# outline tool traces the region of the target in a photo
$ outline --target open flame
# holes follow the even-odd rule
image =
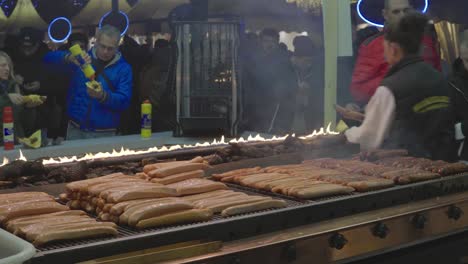
[[[264,142],[283,141],[290,135],[286,135],[282,137],[273,136],[272,138],[264,138],[258,134],[254,136],[249,135],[246,140],[242,137],[236,139],[232,139],[228,143],[223,135],[219,140],[215,139],[211,142],[197,143],[194,145],[178,145],[157,147],[157,146],[144,150],[136,150],[124,149],[123,147],[118,151],[114,149],[110,152],[88,153],[79,158],[76,156],[51,158],[43,161],[43,165],[48,165],[92,160],[97,159],[137,155],[159,152],[165,152],[183,149],[187,149],[200,147],[204,147],[228,145],[230,143],[260,142]],[[339,133],[332,130],[330,123],[326,128],[322,128],[318,130],[314,130],[311,134],[299,138],[304,140],[323,135],[338,135]],[[19,150],[20,156],[15,160],[20,160],[27,161],[21,150]],[[8,158],[4,157],[3,162],[0,167],[9,163]],[[295,138],[295,133],[291,135]]]

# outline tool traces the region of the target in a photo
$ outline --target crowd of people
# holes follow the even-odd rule
[[[129,36],[121,37],[120,31],[112,26],[106,25],[96,31],[96,43],[90,48],[88,36],[80,32],[71,34],[66,43],[45,42],[43,31],[30,27],[21,29],[19,34],[7,36],[0,57],[1,85],[3,93],[0,103],[0,111],[6,106],[13,106],[15,115],[15,129],[17,138],[27,138],[41,130],[42,146],[62,144],[63,140],[84,139],[112,136],[117,134],[124,135],[139,133],[140,124],[140,106],[142,101],[150,100],[153,106],[154,112],[166,114],[160,119],[167,122],[155,122],[154,131],[171,130],[175,120],[171,95],[168,90],[170,79],[169,69],[172,63],[173,50],[169,41],[162,39],[157,40],[154,47],[140,45]],[[98,85],[94,87],[86,86],[89,81],[80,69],[80,64],[75,57],[70,56],[69,48],[74,45],[79,45],[81,49],[88,52],[83,56],[84,60],[92,65],[96,73],[94,79]]]
[[[298,134],[305,134],[323,125],[324,101],[324,54],[321,48],[317,47],[308,36],[298,36],[293,40],[294,52],[290,52],[279,41],[279,32],[274,29],[266,28],[258,36],[252,32],[248,34],[243,51],[243,83],[245,107],[243,121],[244,128],[251,131],[275,134],[286,134],[292,131]]]

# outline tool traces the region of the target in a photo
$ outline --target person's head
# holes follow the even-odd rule
[[[155,50],[160,49],[168,48],[170,46],[170,42],[168,40],[164,39],[158,39],[154,42],[154,46]]]
[[[13,64],[11,59],[8,54],[2,51],[0,51],[0,80],[7,80],[14,79],[14,77]]]
[[[83,33],[77,32],[71,34],[68,40],[70,46],[74,46],[74,45],[78,44],[83,51],[87,51],[88,49],[89,40],[87,36]]]
[[[402,18],[404,16],[414,10],[409,1],[410,0],[383,0],[385,1],[385,5],[383,10],[382,11],[383,16],[385,20],[386,25],[390,26],[391,25],[396,25]]]
[[[425,15],[414,12],[403,17],[398,24],[390,27],[386,30],[384,37],[384,52],[387,62],[391,65],[395,64],[405,57],[411,55],[418,55],[420,52],[421,44],[428,21],[427,17]]]
[[[460,58],[463,62],[464,67],[468,72],[468,30],[466,31],[464,31],[461,35],[459,45],[460,54]]]
[[[295,49],[291,59],[292,64],[299,70],[302,71],[309,69],[314,63],[313,58],[315,51],[313,41],[309,38],[305,36],[299,36],[294,39],[293,44]]]
[[[19,37],[19,51],[25,56],[30,56],[34,54],[38,51],[43,37],[43,33],[38,29],[30,27],[25,27],[20,30]]]
[[[113,59],[116,54],[118,50],[121,37],[119,29],[109,25],[105,25],[97,31],[96,36],[96,41],[95,45],[96,49],[96,56],[101,60],[105,61],[109,61]]]
[[[260,44],[263,51],[267,54],[269,54],[275,50],[279,47],[279,40],[280,38],[279,33],[277,30],[270,28],[265,28],[260,34]]]

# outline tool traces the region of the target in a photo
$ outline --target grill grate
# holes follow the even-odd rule
[[[102,242],[114,239],[130,237],[137,235],[154,233],[155,234],[165,231],[174,230],[186,227],[195,227],[199,224],[204,223],[214,223],[223,221],[227,219],[233,219],[245,216],[252,215],[263,212],[272,211],[277,209],[269,209],[227,217],[223,217],[219,214],[214,215],[210,221],[192,223],[174,226],[143,229],[145,230],[139,230],[135,228],[129,227],[118,226],[118,235],[114,237],[107,237],[88,239],[83,239],[53,243],[47,246],[37,248],[38,252],[43,252],[77,246]],[[270,196],[268,197],[275,196],[263,191],[263,193],[234,185],[229,187],[234,191],[243,192],[252,195]],[[287,208],[290,208],[302,205],[305,201],[297,201],[285,196],[277,195],[275,197],[283,199],[287,202]],[[90,214],[91,217],[96,218],[96,215]]]
[[[283,199],[288,203],[286,209],[271,209],[249,213],[228,217],[221,217],[219,214],[214,216],[210,221],[158,228],[139,230],[128,227],[118,227],[118,235],[115,237],[108,237],[67,241],[54,243],[41,247],[37,248],[38,252],[46,255],[61,254],[66,254],[67,250],[91,247],[105,243],[112,243],[122,239],[127,240],[138,239],[137,236],[142,235],[150,236],[155,238],[165,233],[176,233],[188,228],[192,230],[202,228],[207,225],[212,225],[222,223],[226,221],[233,221],[244,220],[260,216],[265,215],[265,212],[273,214],[280,212],[285,212],[293,213],[295,208],[300,210],[304,210],[304,205],[311,205],[307,208],[317,205],[329,204],[334,208],[344,200],[362,201],[360,203],[373,203],[378,199],[388,202],[389,197],[395,197],[394,194],[400,194],[403,192],[411,192],[415,197],[411,199],[417,200],[429,198],[427,193],[428,187],[431,192],[429,195],[433,197],[441,195],[468,190],[468,174],[461,174],[459,175],[449,176],[433,180],[405,185],[401,185],[382,190],[363,193],[354,193],[347,195],[343,195],[305,201],[282,195],[272,193],[234,184],[228,184],[231,189],[235,191],[243,192],[247,194],[268,196]],[[436,188],[439,191],[431,191]]]

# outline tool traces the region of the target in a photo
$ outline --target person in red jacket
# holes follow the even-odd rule
[[[365,105],[376,91],[388,70],[389,66],[385,59],[383,47],[385,27],[384,31],[371,37],[362,43],[359,49],[351,84],[351,93],[355,101],[361,105]],[[382,11],[386,27],[398,23],[403,16],[408,13],[414,11],[408,0],[385,0],[385,7]],[[428,63],[434,66],[437,70],[441,71],[441,63],[438,46],[435,34],[425,34],[422,44],[423,59]]]

